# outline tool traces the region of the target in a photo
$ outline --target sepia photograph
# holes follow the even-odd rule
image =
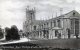
[[[80,1],[78,0],[0,0],[0,50],[80,50]]]

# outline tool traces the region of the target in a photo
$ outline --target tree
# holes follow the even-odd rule
[[[11,28],[6,27],[5,30],[6,36],[6,40],[16,40],[20,39],[20,36],[19,36],[17,27],[14,25],[12,26],[11,27]]]
[[[5,34],[6,32],[5,37],[6,35],[6,40],[11,40],[11,33],[10,28],[6,27],[5,30]]]
[[[0,39],[3,38],[3,32],[1,26],[0,29]]]
[[[10,30],[11,32],[11,37],[13,40],[17,40],[21,38],[20,37],[19,35],[17,26],[13,25],[12,25]]]

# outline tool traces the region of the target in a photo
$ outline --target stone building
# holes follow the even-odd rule
[[[73,38],[77,37],[74,35],[79,35],[80,31],[79,32],[80,26],[80,14],[76,11],[74,10],[60,16],[47,20],[36,20],[35,17],[36,10],[34,9],[27,9],[26,14],[26,20],[23,25],[24,33],[26,33],[28,38],[42,39],[50,39],[63,38],[70,38],[68,37]]]

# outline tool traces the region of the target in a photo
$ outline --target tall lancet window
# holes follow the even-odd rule
[[[74,31],[75,29],[74,25],[75,27],[75,23],[74,19],[71,19],[71,33],[74,34],[76,32]]]
[[[71,33],[75,34],[79,34],[79,19],[71,19]]]
[[[79,34],[79,19],[75,19],[75,34]]]

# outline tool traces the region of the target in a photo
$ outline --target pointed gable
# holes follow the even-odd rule
[[[80,15],[76,10],[72,10],[74,11],[71,11],[63,16],[67,17],[79,17]]]

